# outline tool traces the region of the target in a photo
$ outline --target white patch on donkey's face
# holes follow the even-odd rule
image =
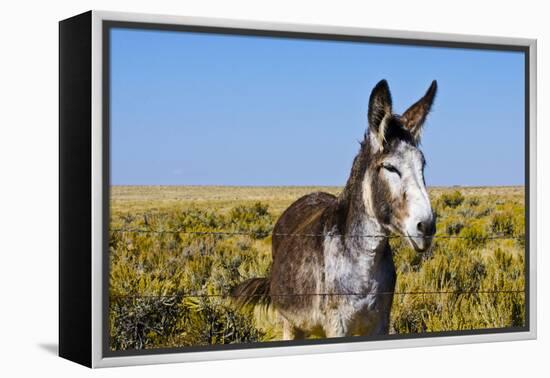
[[[424,179],[424,157],[418,148],[406,142],[400,142],[381,164],[380,173],[388,188],[392,204],[399,204],[403,207],[400,211],[392,208],[392,214],[406,214],[403,219],[393,219],[392,224],[389,225],[392,230],[406,237],[416,251],[424,251],[430,246],[435,230],[434,217]],[[367,173],[363,186],[363,193],[366,207],[372,212],[373,208],[371,193],[371,179]]]

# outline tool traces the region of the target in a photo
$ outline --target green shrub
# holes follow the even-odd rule
[[[246,316],[237,312],[232,308],[216,298],[202,297],[184,297],[180,295],[167,297],[149,296],[112,298],[110,308],[111,338],[111,346],[112,350],[145,349],[153,347],[171,346],[175,338],[179,345],[199,345],[222,344],[261,341],[263,333],[255,328],[253,322]]]
[[[486,217],[491,214],[493,213],[494,209],[492,206],[488,205],[486,205],[477,210],[476,214],[475,212],[475,217],[479,219]]]
[[[440,198],[445,207],[454,208],[458,207],[462,204],[464,200],[464,196],[462,195],[460,191],[456,190],[454,192],[450,193],[446,193],[442,194]]]
[[[175,217],[164,223],[171,229],[176,229],[184,231],[200,232],[203,231],[215,231],[223,228],[225,221],[224,217],[214,212],[196,208],[192,208],[182,212]],[[162,224],[152,229],[162,229]]]
[[[477,221],[473,221],[461,230],[460,236],[464,238],[467,242],[468,247],[471,248],[482,247],[488,239],[488,234],[482,222]]]
[[[513,218],[510,214],[501,212],[493,215],[491,223],[491,226],[493,233],[508,236],[512,236],[514,233],[514,223]]]
[[[234,230],[250,232],[255,239],[262,239],[268,236],[272,231],[274,219],[268,211],[268,205],[258,202],[251,206],[238,206],[232,209],[229,215],[228,228]]]
[[[462,222],[463,221],[451,219],[453,220],[448,220],[444,226],[445,226],[445,230],[446,234],[451,235],[458,235],[464,227],[464,223]]]
[[[475,207],[479,205],[480,204],[480,200],[479,197],[469,197],[466,202],[467,205],[470,206]]]
[[[177,330],[177,323],[181,319],[182,315],[178,297],[159,297],[155,296],[149,297],[131,297],[111,297],[110,306],[110,319],[111,349],[115,350],[142,349],[159,343],[162,339],[174,334]]]

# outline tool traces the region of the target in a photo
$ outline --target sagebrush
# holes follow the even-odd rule
[[[247,309],[237,311],[225,294],[236,284],[248,278],[265,276],[269,272],[271,259],[271,231],[278,217],[286,207],[301,195],[317,190],[338,194],[340,188],[142,187],[113,187],[111,205],[109,308],[110,348],[116,350],[252,342],[281,339],[281,324],[273,313]],[[415,253],[402,238],[391,239],[397,273],[397,283],[391,317],[391,333],[409,333],[523,326],[525,321],[525,265],[524,261],[525,215],[523,187],[510,188],[437,188],[429,191],[437,218],[437,234],[446,237],[435,239],[433,247],[426,253]],[[237,234],[218,233],[226,230]]]

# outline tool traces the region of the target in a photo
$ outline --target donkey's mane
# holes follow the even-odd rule
[[[388,120],[386,126],[384,130],[384,146],[389,148],[392,142],[399,141],[405,141],[413,145],[416,145],[416,141],[410,130],[405,127],[402,121],[402,117],[394,114]],[[371,132],[369,130],[369,134],[365,133],[365,137],[363,142],[361,142],[361,146],[364,147]]]

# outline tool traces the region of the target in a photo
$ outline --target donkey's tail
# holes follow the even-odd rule
[[[231,296],[235,304],[239,307],[261,305],[266,307],[269,307],[271,303],[270,288],[270,278],[251,278],[235,286],[231,291]]]

